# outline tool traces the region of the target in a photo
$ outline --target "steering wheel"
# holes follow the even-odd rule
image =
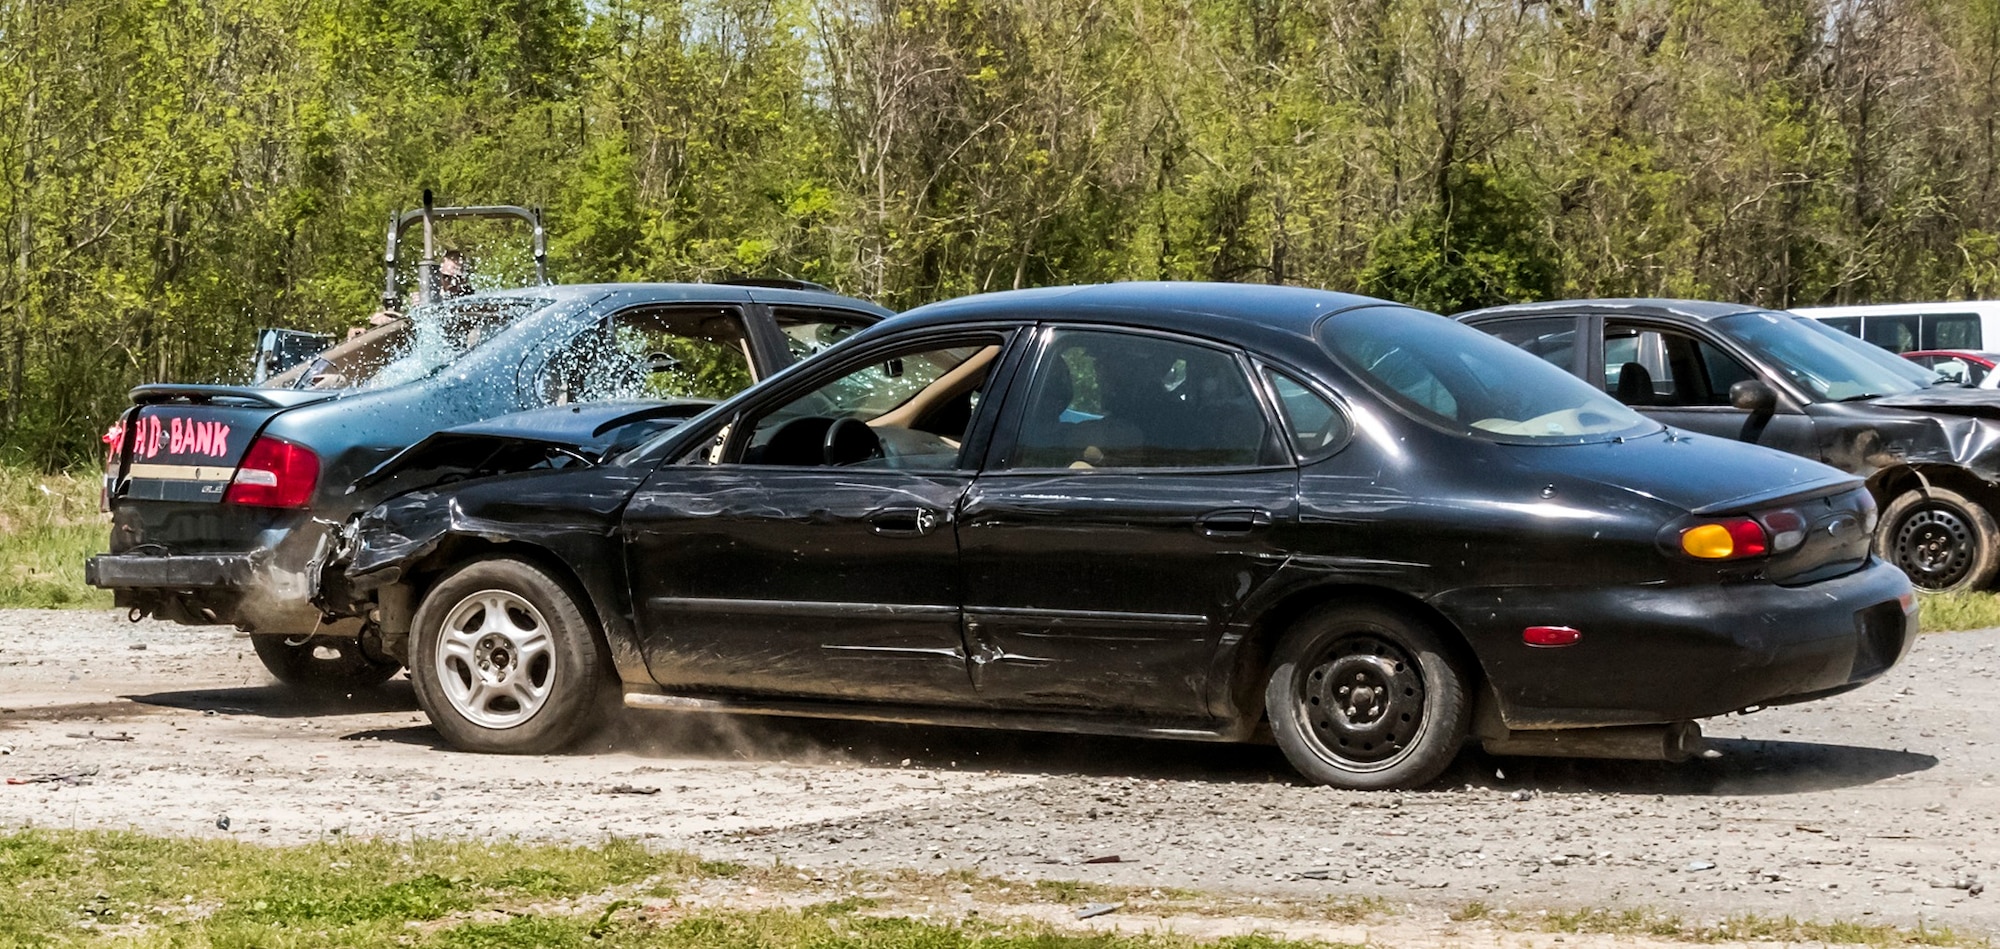
[[[879,436],[872,428],[857,419],[844,418],[835,421],[828,429],[823,443],[824,463],[828,466],[849,466],[885,456],[883,445]]]

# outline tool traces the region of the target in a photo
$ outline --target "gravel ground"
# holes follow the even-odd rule
[[[293,842],[331,835],[515,837],[566,840],[638,836],[714,857],[815,867],[966,869],[1019,879],[1065,879],[1295,898],[1370,896],[1422,908],[1648,908],[1701,921],[1742,914],[2000,931],[2000,845],[1999,630],[1925,636],[1905,665],[1874,686],[1828,701],[1704,723],[1721,757],[1681,766],[1464,757],[1437,789],[1404,794],[1341,792],[1298,785],[1275,749],[804,721],[631,713],[591,754],[529,758],[480,757],[441,748],[401,678],[378,692],[308,702],[269,682],[244,639],[225,629],[130,623],[105,612],[0,611],[0,779],[0,826],[132,828],[158,833]]]

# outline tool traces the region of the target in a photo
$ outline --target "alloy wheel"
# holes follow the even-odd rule
[[[466,597],[450,611],[441,627],[435,659],[439,682],[451,706],[468,720],[485,728],[506,729],[531,719],[547,702],[556,672],[547,624],[539,611],[522,596],[503,590],[484,590]]]

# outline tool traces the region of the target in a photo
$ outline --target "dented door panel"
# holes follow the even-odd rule
[[[959,627],[959,591],[954,516],[969,474],[724,465],[662,467],[635,496],[626,513],[624,532],[647,664],[663,687],[911,702],[969,702],[972,694]]]
[[[974,486],[961,516],[960,536],[965,567],[967,640],[981,700],[1005,707],[1101,709],[1148,715],[1201,716],[1208,714],[1210,660],[1241,618],[1241,607],[1283,564],[1286,554],[1273,540],[1296,515],[1297,469],[1287,468],[1237,472],[1157,471],[1152,472],[988,473]]]

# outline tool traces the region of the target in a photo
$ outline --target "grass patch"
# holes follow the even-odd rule
[[[1988,592],[1954,592],[1936,594],[1920,593],[1921,615],[1921,627],[1924,632],[1954,631],[2000,627],[2000,594]]]
[[[100,474],[86,471],[47,475],[14,466],[0,466],[0,608],[110,608],[111,594],[83,584],[84,558],[107,549],[108,517],[99,512]]]
[[[1482,903],[1472,903],[1450,916],[1455,920],[1492,920],[1511,927],[1564,933],[1639,936],[1689,942],[1813,943],[1867,946],[1882,949],[1904,949],[1908,947],[1940,947],[1944,949],[1991,949],[1990,939],[1963,934],[1947,928],[1920,926],[1913,929],[1884,924],[1864,924],[1845,921],[1813,922],[1748,915],[1732,916],[1717,924],[1700,925],[1688,923],[1678,916],[1645,909],[1613,910],[1595,908],[1564,912],[1517,914],[1492,910]]]
[[[1105,901],[1114,899],[1123,894],[1119,889],[1086,881],[1044,879],[1034,881],[1032,885],[1035,894],[1045,899],[1061,902]]]
[[[392,946],[497,949],[576,946],[693,949],[1304,949],[1312,945],[1257,936],[1208,941],[1176,936],[1075,933],[969,917],[948,923],[873,913],[877,900],[849,897],[788,908],[683,905],[642,895],[662,883],[731,887],[750,880],[774,889],[798,873],[785,867],[749,871],[622,841],[591,847],[433,842],[336,841],[286,849],[222,840],[167,839],[120,832],[24,831],[0,836],[0,947],[33,945],[172,947]],[[728,877],[711,875],[710,868],[733,871]]]
[[[1737,916],[1700,931],[1705,939],[1720,941],[1754,941],[1815,942],[1883,947],[1931,946],[1938,947],[1989,947],[1990,939],[1962,934],[1948,928],[1920,926],[1910,929],[1880,924],[1865,924],[1842,921],[1828,923],[1802,922],[1786,917],[1776,919],[1754,916]]]
[[[0,837],[0,946],[37,945],[50,940],[90,945],[107,930],[158,934],[160,943],[279,945],[304,939],[322,945],[377,945],[396,940],[409,922],[435,920],[483,908],[570,899],[659,878],[683,879],[699,873],[697,860],[679,853],[652,853],[631,842],[584,848],[501,844],[338,842],[290,848],[271,848],[231,842],[158,838],[128,833],[26,831]]]
[[[977,911],[1036,901],[1065,903],[1120,894],[1112,888],[1010,882],[968,873],[857,872],[826,880],[783,865],[750,869],[617,841],[594,847],[423,841],[332,841],[297,847],[270,847],[227,840],[168,839],[120,832],[24,831],[0,835],[0,949],[17,946],[246,947],[465,947],[471,949],[584,946],[710,949],[1329,949],[1325,945],[1254,935],[1206,941],[1153,930],[1141,935],[1066,929],[988,918]],[[1707,926],[1646,910],[1515,913],[1474,901],[1448,914],[1459,922],[1484,921],[1514,930],[1644,936],[1682,942],[1813,942],[1893,948],[1990,949],[1990,943],[1949,930],[1740,916]],[[1395,912],[1389,904],[1368,897],[1248,903],[1184,893],[1122,891],[1128,911],[1170,917],[1226,915],[1256,920],[1314,918],[1351,922]],[[977,894],[979,905],[952,899]],[[683,901],[676,888],[698,894]]]

